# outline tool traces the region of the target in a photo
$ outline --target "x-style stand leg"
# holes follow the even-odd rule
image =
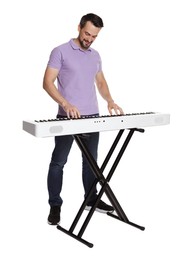
[[[99,167],[80,136],[81,135],[74,135],[74,138],[77,144],[81,151],[85,156],[96,178],[96,179],[91,188],[87,196],[83,202],[69,230],[67,230],[58,225],[57,228],[67,234],[81,242],[89,247],[93,247],[93,244],[83,239],[82,236],[96,208],[104,192],[108,198],[110,202],[114,208],[117,215],[112,214],[108,212],[108,215],[113,217],[135,227],[143,231],[145,228],[130,221],[129,220],[121,207],[110,186],[109,187],[109,182],[126,149],[128,144],[132,137],[135,131],[144,132],[144,129],[132,128],[134,129],[130,129],[128,134],[110,170],[106,178],[104,177],[103,173],[116,147],[119,142],[124,130],[119,130],[119,131],[105,159],[101,167]],[[91,195],[99,181],[101,188],[99,192],[95,203],[89,211],[87,216],[82,225],[80,230],[76,236],[73,232],[89,200]]]

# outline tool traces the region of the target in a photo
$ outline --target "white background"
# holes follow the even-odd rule
[[[0,213],[1,259],[64,259],[80,258],[85,259],[110,258],[118,258],[133,260],[180,259],[184,260],[189,258],[188,245],[189,224],[188,201],[189,196],[187,176],[189,172],[188,162],[188,98],[187,89],[189,82],[189,36],[188,31],[189,21],[187,1],[166,0],[104,1],[100,0],[92,1],[77,1],[43,0],[39,1],[7,0],[0,4],[1,39],[0,43],[1,89],[0,101],[1,109],[1,134]],[[130,220],[146,227],[144,232],[102,214],[95,213],[83,236],[87,240],[95,244],[92,250],[45,223],[49,212],[46,179],[54,138],[38,139],[22,131],[22,120],[31,119],[54,118],[58,108],[42,88],[43,75],[51,50],[56,46],[78,36],[77,27],[81,16],[89,12],[94,12],[102,17],[105,25],[93,46],[101,55],[103,62],[103,69],[114,99],[127,112],[137,112],[152,111],[167,112],[171,114],[171,124],[167,126],[147,128],[144,134],[135,133],[131,142],[111,182],[111,186]],[[79,149],[74,145],[65,168],[62,215],[62,226],[68,229],[83,199],[83,191],[81,179],[81,162]],[[99,164],[101,163],[116,132],[101,133],[99,152]],[[106,105],[100,97],[101,114],[107,114]],[[104,195],[104,200],[109,202]]]

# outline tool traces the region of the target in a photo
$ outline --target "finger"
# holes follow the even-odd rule
[[[75,110],[72,110],[71,113],[72,118],[77,118],[77,114]]]
[[[112,109],[108,107],[109,114],[112,115]]]
[[[118,115],[119,113],[119,115],[124,114],[124,113],[121,107],[117,106],[114,108],[115,113]]]
[[[115,108],[114,107],[115,114],[118,115],[119,115],[119,111],[118,113],[119,109]]]
[[[112,108],[112,109],[117,116],[119,113],[119,107],[115,104]]]
[[[81,116],[79,111],[77,109],[77,113],[75,114],[77,114],[77,118],[80,118]]]
[[[74,118],[74,113],[72,109],[68,109],[67,112],[67,116],[70,120],[70,118]]]
[[[78,110],[76,110],[78,109],[74,110],[74,118],[80,118],[80,114]]]
[[[70,118],[69,110],[66,111],[67,117],[68,118]]]
[[[122,116],[124,113],[123,109],[119,107],[119,111]]]
[[[71,114],[72,118],[80,118],[80,112],[75,108],[71,110]]]

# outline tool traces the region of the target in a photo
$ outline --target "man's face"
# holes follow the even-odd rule
[[[81,29],[79,25],[78,29],[79,33],[78,40],[81,47],[81,48],[86,49],[88,49],[94,41],[96,38],[98,34],[101,29],[101,28],[96,27],[89,21],[88,21],[85,26]]]

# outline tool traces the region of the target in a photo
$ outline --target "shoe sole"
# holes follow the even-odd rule
[[[60,220],[59,222],[55,224],[51,222],[47,221],[48,224],[52,226],[55,225],[53,226],[58,225],[60,224]]]
[[[106,213],[104,214],[108,213],[112,213],[115,211],[113,210],[109,210],[111,211],[105,210],[101,210],[103,209],[96,208],[95,211],[102,213]],[[93,207],[89,206],[87,206],[86,205],[85,210],[91,211],[89,210]]]

